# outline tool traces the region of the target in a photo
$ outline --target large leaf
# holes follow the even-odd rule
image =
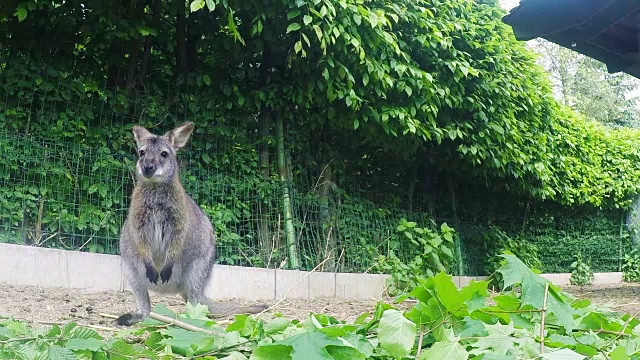
[[[100,349],[104,343],[102,340],[94,338],[78,338],[76,339],[71,339],[67,341],[66,346],[69,349],[74,351],[81,350],[85,350],[96,351]]]
[[[328,345],[342,346],[346,346],[343,342],[331,338],[322,332],[316,331],[312,331],[310,332],[304,332],[287,338],[279,342],[279,344],[287,345],[292,348],[291,356],[292,360],[331,360],[332,358],[326,348]]]
[[[578,353],[572,350],[564,348],[565,349],[554,350],[548,351],[543,354],[542,358],[546,360],[581,360],[585,359],[585,356]]]
[[[394,309],[389,309],[384,312],[380,321],[378,333],[378,339],[382,348],[386,350],[393,356],[397,358],[401,358],[408,355],[413,347],[415,342],[417,332],[415,323],[407,319],[402,312]]]
[[[290,354],[292,350],[291,346],[274,344],[259,346],[253,353],[250,358],[250,360],[291,360],[292,358]]]
[[[452,330],[445,330],[445,339],[442,341],[434,343],[431,347],[420,355],[419,360],[441,359],[452,360],[466,360],[469,358],[469,354],[465,348],[459,342],[459,337],[454,337]]]
[[[164,345],[168,345],[172,347],[173,351],[184,356],[191,355],[207,351],[213,349],[213,336],[202,332],[195,332],[179,328],[172,327],[166,330],[166,334],[170,337],[160,341]]]
[[[545,290],[545,285],[549,282],[533,272],[520,260],[516,256],[508,254],[500,255],[505,258],[505,262],[498,271],[503,277],[504,286],[507,287],[519,284],[522,289],[522,293],[521,298],[523,306],[529,305],[536,309],[542,309],[543,305]],[[574,312],[570,305],[563,300],[560,289],[556,286],[549,283],[547,302],[548,313],[553,314],[558,320],[559,325],[563,327],[567,332],[571,332],[575,326],[575,322],[572,315]]]
[[[69,349],[65,348],[55,345],[51,346],[49,346],[47,350],[48,359],[53,360],[74,360],[77,358],[76,357],[73,352]]]

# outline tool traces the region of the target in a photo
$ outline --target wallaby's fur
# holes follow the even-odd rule
[[[124,273],[131,287],[137,306],[137,311],[119,316],[114,322],[119,325],[130,325],[143,320],[150,315],[151,307],[148,289],[152,288],[157,291],[179,293],[192,304],[206,304],[212,314],[225,315],[240,313],[256,313],[265,309],[264,305],[238,306],[232,303],[216,303],[204,297],[204,291],[210,277],[215,257],[215,232],[210,221],[195,202],[188,196],[180,182],[178,174],[177,150],[185,146],[194,128],[193,123],[187,122],[162,136],[155,135],[142,127],[136,126],[132,129],[137,145],[139,158],[136,165],[137,183],[133,191],[129,213],[121,233],[120,248]]]

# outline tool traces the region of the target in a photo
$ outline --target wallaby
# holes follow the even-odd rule
[[[120,244],[123,271],[130,286],[136,302],[137,310],[120,316],[113,322],[118,325],[130,325],[141,321],[150,315],[151,307],[148,289],[160,292],[180,293],[185,300],[193,304],[203,304],[208,306],[210,313],[223,316],[241,313],[255,313],[265,310],[265,305],[238,306],[229,302],[214,302],[204,296],[204,291],[212,272],[215,255],[216,235],[210,221],[195,202],[188,196],[180,182],[176,152],[186,145],[194,128],[193,122],[186,122],[160,137],[139,126],[134,126],[132,130],[138,148],[138,159],[136,167],[137,181],[132,194],[129,212],[121,233]]]

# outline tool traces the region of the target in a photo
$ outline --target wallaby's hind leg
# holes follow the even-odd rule
[[[151,307],[148,289],[145,282],[148,281],[144,274],[144,269],[140,269],[132,268],[129,264],[124,264],[123,269],[130,285],[136,303],[137,309],[136,311],[122,315],[115,320],[113,324],[120,325],[124,325],[128,326],[142,321],[147,317],[148,317],[151,311]]]
[[[268,307],[262,304],[257,304],[248,306],[244,306],[231,302],[216,302],[206,297],[204,292],[210,277],[213,265],[213,261],[205,258],[201,258],[192,262],[184,275],[184,289],[183,297],[192,304],[202,304],[207,306],[212,317],[225,317],[233,315],[246,313],[251,314],[259,313]]]
[[[182,280],[182,295],[187,301],[195,305],[199,303],[204,305],[208,305],[204,293],[206,287],[208,282],[213,264],[213,260],[208,257],[194,259],[184,270]]]

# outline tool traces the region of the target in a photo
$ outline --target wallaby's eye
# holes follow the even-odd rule
[[[168,154],[168,153],[167,151],[163,151],[161,154],[161,155],[163,158],[167,158]]]
[[[145,155],[145,151],[144,150],[140,150],[139,152],[139,156],[141,157]]]

